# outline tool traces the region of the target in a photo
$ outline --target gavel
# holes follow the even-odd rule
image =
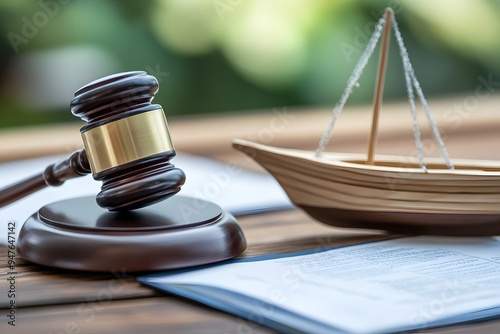
[[[143,71],[114,74],[89,83],[77,91],[71,103],[71,113],[87,122],[80,130],[84,148],[74,152],[62,160],[47,167],[44,172],[0,190],[0,207],[5,205],[47,186],[58,186],[69,179],[91,173],[94,179],[103,182],[95,201],[93,196],[67,199],[42,206],[21,225],[15,251],[24,259],[42,265],[65,269],[92,271],[107,271],[122,267],[128,272],[174,269],[211,263],[227,259],[241,254],[246,247],[245,237],[237,221],[231,214],[215,204],[202,199],[179,195],[164,201],[179,192],[185,181],[185,173],[170,162],[176,153],[170,136],[166,119],[161,106],[151,102],[159,87],[156,79]]]
[[[179,192],[185,181],[185,173],[180,169],[175,167],[170,161],[176,154],[169,132],[167,121],[161,106],[151,102],[158,89],[158,83],[155,77],[141,71],[135,71],[111,75],[92,82],[79,89],[71,103],[71,113],[87,123],[80,129],[84,148],[74,152],[62,160],[48,166],[44,172],[0,189],[0,208],[47,186],[59,186],[69,179],[92,173],[93,179],[104,182],[96,198],[97,205],[110,211],[126,211],[141,208],[164,200]]]

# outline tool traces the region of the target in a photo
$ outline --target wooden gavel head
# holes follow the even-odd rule
[[[111,211],[131,210],[147,206],[165,199],[179,192],[186,179],[183,171],[171,164],[170,160],[176,155],[169,133],[167,122],[161,106],[157,104],[150,104],[158,88],[158,81],[143,71],[121,73],[105,77],[88,84],[77,91],[71,103],[71,110],[74,115],[87,122],[80,130],[84,144],[87,159],[94,179],[103,182],[101,190],[96,199],[98,205]]]

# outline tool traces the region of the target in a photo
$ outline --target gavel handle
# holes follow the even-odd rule
[[[5,206],[17,200],[48,186],[59,186],[69,179],[88,174],[91,172],[85,149],[81,149],[72,153],[65,158],[55,163],[48,166],[43,173],[36,175],[0,189],[0,207]]]

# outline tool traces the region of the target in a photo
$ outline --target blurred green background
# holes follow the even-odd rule
[[[0,5],[0,26],[2,37],[0,52],[0,128],[59,122],[78,121],[68,110],[74,92],[86,83],[103,76],[121,71],[144,70],[158,78],[161,88],[154,101],[163,105],[167,115],[203,114],[299,106],[333,106],[338,99],[378,19],[387,5],[393,7],[417,75],[427,96],[457,94],[473,91],[478,84],[478,76],[500,78],[500,0],[387,0],[153,0],[149,1],[117,0],[1,0]],[[406,95],[400,58],[393,37],[384,99],[403,99]],[[349,103],[369,103],[372,98],[377,60],[372,59]]]

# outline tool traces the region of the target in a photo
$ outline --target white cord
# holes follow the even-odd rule
[[[333,110],[333,114],[329,124],[320,141],[316,153],[316,157],[320,157],[323,152],[330,139],[333,128],[336,121],[353,90],[353,89],[357,84],[361,75],[369,60],[381,35],[386,18],[385,13],[379,20],[371,37],[362,55],[349,79],[346,87],[339,101]]]
[[[397,23],[395,17],[393,17],[392,24],[398,44],[403,64],[405,79],[412,118],[413,130],[418,153],[419,166],[425,171],[427,170],[424,158],[422,140],[417,118],[415,100],[414,87],[419,98],[435,138],[438,144],[441,154],[450,170],[455,169],[449,157],[447,150],[431,113],[429,107],[411,64],[407,50],[405,46]],[[385,13],[379,20],[371,37],[362,55],[349,79],[346,87],[339,101],[334,108],[331,120],[320,141],[315,153],[316,157],[320,157],[324,151],[326,146],[330,140],[332,131],[336,121],[352,92],[369,60],[382,33],[383,26],[386,20]]]
[[[420,100],[434,136],[437,142],[442,156],[447,166],[451,170],[455,169],[449,157],[447,150],[439,132],[438,128],[431,114],[429,107],[411,64],[408,53],[403,41],[396,19],[394,17],[392,24],[399,47],[404,69],[409,101],[414,125],[414,134],[419,156],[419,162],[422,169],[426,170],[425,163],[423,160],[423,152],[421,138],[416,117],[416,111],[414,99],[415,99],[412,86],[414,86]]]

